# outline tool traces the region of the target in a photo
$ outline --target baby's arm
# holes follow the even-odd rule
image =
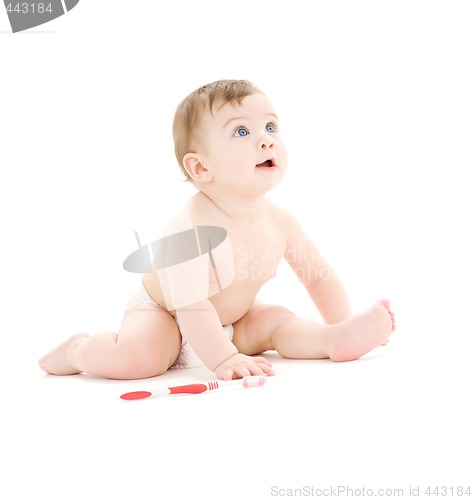
[[[270,375],[275,374],[269,362],[261,358],[254,358],[239,353],[236,347],[225,334],[218,315],[212,303],[208,300],[203,300],[190,306],[181,308],[176,311],[181,332],[202,362],[221,379],[229,380],[251,375]]]
[[[307,290],[313,302],[317,307],[326,323],[338,323],[350,317],[351,311],[347,295],[341,282],[329,264],[322,256],[306,234],[297,220],[291,215],[286,212],[286,224],[288,237],[285,258]]]

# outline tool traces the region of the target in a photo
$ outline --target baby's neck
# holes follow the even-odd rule
[[[225,215],[236,222],[248,222],[255,221],[261,217],[265,210],[266,200],[264,196],[252,199],[235,199],[221,198],[217,196],[210,196],[200,191],[199,195],[205,197],[220,211]]]

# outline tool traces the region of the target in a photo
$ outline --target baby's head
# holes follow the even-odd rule
[[[173,133],[176,157],[181,169],[188,180],[192,180],[185,168],[183,159],[186,154],[195,150],[198,143],[202,138],[199,134],[202,116],[206,113],[212,114],[214,110],[219,108],[227,103],[236,103],[240,104],[244,97],[262,92],[257,87],[248,81],[244,80],[219,80],[201,87],[197,89],[185,98],[179,105],[175,113],[173,127]]]

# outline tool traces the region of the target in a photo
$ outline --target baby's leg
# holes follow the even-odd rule
[[[329,358],[335,361],[348,361],[357,359],[377,347],[386,343],[390,335],[395,330],[394,315],[390,310],[389,301],[379,301],[370,309],[364,313],[352,317],[340,323],[334,324],[323,324],[298,317],[284,308],[277,306],[269,306],[262,304],[257,304],[238,322],[234,326],[235,331],[233,340],[240,352],[247,354],[256,354],[275,348],[283,357],[298,359],[320,359]]]
[[[152,377],[164,373],[174,362],[178,357],[181,347],[181,336],[177,325],[173,317],[165,311],[151,304],[141,304],[128,312],[117,334],[112,332],[102,332],[92,336],[80,334],[74,336],[40,359],[39,363],[41,368],[48,373],[56,375],[68,375],[83,372],[100,377],[116,379],[135,379]]]

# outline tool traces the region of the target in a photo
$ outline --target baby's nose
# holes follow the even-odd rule
[[[262,149],[272,148],[274,143],[273,142],[272,137],[266,134],[262,136],[259,142],[259,148]]]

